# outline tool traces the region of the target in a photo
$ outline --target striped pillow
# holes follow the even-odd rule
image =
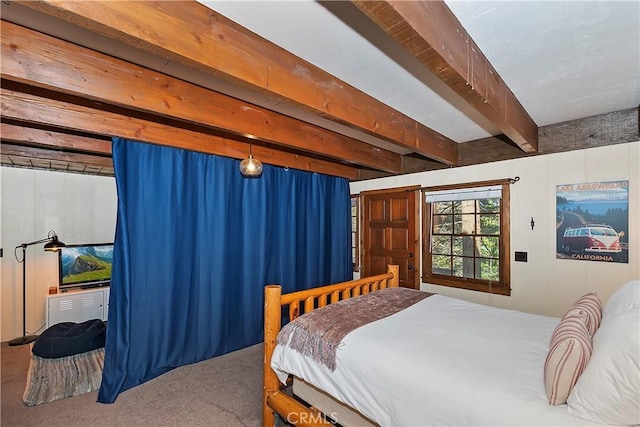
[[[573,315],[562,319],[553,332],[550,345],[550,349],[545,360],[544,375],[546,393],[550,405],[559,405],[565,403],[570,393],[587,364],[592,352],[592,342],[584,320],[584,316],[577,316]]]
[[[601,302],[596,293],[591,292],[578,299],[574,304],[571,309],[568,310],[563,317],[564,320],[566,317],[577,315],[583,318],[588,331],[591,337],[593,337],[601,322],[603,311],[603,307]]]

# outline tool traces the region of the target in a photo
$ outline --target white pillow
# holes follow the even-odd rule
[[[617,314],[630,309],[636,308],[636,309],[640,308],[640,280],[635,280],[627,283],[614,292],[605,305],[603,311],[603,317],[611,317]]]
[[[605,306],[602,322],[593,339],[593,351],[588,363],[567,399],[568,411],[578,417],[598,423],[620,425],[640,424],[640,306],[637,302],[640,294],[640,281],[634,281],[618,290]],[[636,303],[632,302],[635,297]]]

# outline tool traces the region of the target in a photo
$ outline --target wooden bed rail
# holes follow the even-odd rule
[[[265,290],[264,348],[263,373],[264,380],[263,391],[263,426],[273,427],[275,423],[275,415],[274,411],[281,415],[286,421],[297,426],[303,426],[326,425],[330,424],[318,411],[312,408],[308,408],[293,398],[284,393],[283,388],[276,374],[270,367],[270,363],[276,344],[276,339],[282,325],[282,307],[289,305],[289,321],[293,320],[302,314],[327,305],[336,302],[390,287],[399,287],[398,265],[388,265],[388,273],[291,293],[282,295],[281,285],[266,285]]]

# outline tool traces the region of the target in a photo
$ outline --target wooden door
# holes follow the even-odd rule
[[[411,288],[419,288],[417,269],[419,264],[416,218],[418,217],[416,210],[419,187],[406,187],[393,189],[367,192],[362,193],[363,220],[362,225],[363,259],[363,277],[385,273],[388,264],[394,264],[399,265],[399,276],[400,286]]]

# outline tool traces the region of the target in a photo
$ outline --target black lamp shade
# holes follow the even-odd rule
[[[47,242],[44,246],[44,250],[47,251],[57,251],[59,248],[66,247],[66,246],[63,242],[59,241],[57,235],[54,235],[51,239],[51,241]]]

